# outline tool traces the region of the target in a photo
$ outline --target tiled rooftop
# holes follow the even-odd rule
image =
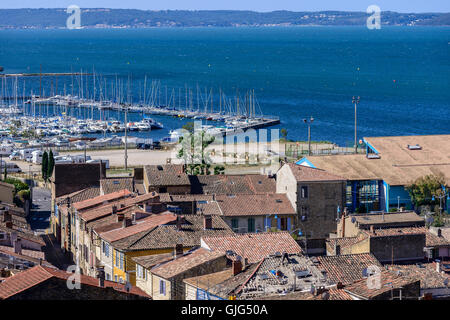
[[[174,258],[171,260],[154,267],[151,269],[151,273],[166,279],[169,279],[192,268],[196,267],[205,263],[225,256],[224,252],[212,251],[203,248],[199,248],[187,253],[182,256],[178,258]]]
[[[124,239],[142,232],[150,231],[160,225],[166,224],[175,221],[177,218],[175,214],[169,212],[165,212],[160,214],[152,215],[146,218],[140,219],[142,220],[137,220],[135,224],[127,227],[126,228],[120,227],[116,229],[104,232],[99,234],[101,238],[109,242],[113,242]]]
[[[406,211],[402,212],[378,213],[373,213],[353,215],[352,218],[353,220],[353,217],[359,226],[370,225],[384,224],[397,223],[405,223],[413,225],[417,223],[417,226],[424,226],[424,219],[418,215],[413,211]]]
[[[247,258],[249,263],[259,262],[266,257],[277,252],[297,253],[301,253],[301,248],[288,232],[265,232],[261,233],[236,234],[222,237],[202,237],[202,246],[209,248],[213,250],[225,252],[230,250],[243,258]]]
[[[371,253],[363,253],[361,254],[353,254],[333,256],[321,256],[317,257],[322,268],[326,270],[328,278],[335,283],[341,282],[344,285],[352,283],[363,278],[363,270],[374,265],[380,268],[383,267],[376,258]]]
[[[296,163],[287,163],[297,181],[311,182],[318,181],[345,181],[346,179],[340,176],[335,175],[324,170],[295,164]]]
[[[385,265],[389,270],[397,272],[398,270],[402,275],[420,279],[420,285],[422,289],[439,288],[445,288],[444,280],[448,279],[450,283],[450,275],[445,273],[440,273],[436,271],[436,262],[430,263],[421,263],[405,265]]]
[[[147,177],[147,180],[150,186],[168,186],[191,185],[187,174],[183,170],[183,165],[171,164],[167,164],[165,165],[150,165],[144,166],[144,173]]]
[[[103,193],[104,194],[108,194],[120,191],[121,190],[126,189],[131,192],[134,192],[134,185],[133,180],[135,180],[131,177],[119,177],[115,178],[109,178],[100,180],[100,187]]]
[[[19,273],[8,278],[0,284],[0,299],[6,299],[46,281],[51,278],[55,277],[63,280],[67,280],[71,274],[61,270],[42,266],[35,266],[35,267]],[[84,275],[80,275],[80,281],[82,285],[86,285],[98,287],[98,279]],[[105,280],[105,287],[110,287],[117,291],[126,292],[125,285]],[[133,286],[129,293],[150,298],[150,296],[137,287]]]
[[[112,193],[103,195],[90,199],[85,200],[80,202],[73,203],[73,207],[77,210],[80,211],[85,210],[92,207],[102,205],[112,201],[120,199],[128,196],[132,193],[126,189],[125,189]]]
[[[185,222],[181,224],[181,229],[177,229],[175,221],[169,224],[159,225],[151,230],[142,232],[114,242],[113,247],[123,250],[140,250],[163,249],[174,248],[177,243],[181,243],[185,247],[189,248],[200,245],[200,238],[207,236],[228,236],[234,234],[228,225],[218,216],[212,216],[212,229],[204,229],[204,217],[200,215],[185,215]]]
[[[296,212],[291,203],[285,194],[258,194],[250,195],[239,194],[235,195],[217,195],[216,200],[220,208],[220,210],[223,216],[229,216],[266,215],[270,214],[287,215],[294,215]]]
[[[396,289],[419,281],[419,279],[415,278],[411,278],[406,276],[400,275],[394,272],[385,270],[381,272],[381,284],[380,288],[368,288],[367,283],[367,279],[362,279],[355,282],[345,287],[344,289],[347,293],[356,295],[366,299],[370,299],[384,293],[392,290],[392,288]]]
[[[245,194],[268,193],[276,193],[276,180],[265,175],[199,175],[197,176],[189,176],[191,184],[192,193],[197,194]]]

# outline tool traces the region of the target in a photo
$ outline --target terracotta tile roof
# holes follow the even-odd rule
[[[396,274],[395,272],[385,270],[381,272],[381,285],[380,289],[374,288],[369,289],[367,285],[367,279],[362,279],[355,282],[349,285],[344,288],[345,292],[367,299],[370,299],[375,297],[386,292],[391,291],[392,287],[395,289],[396,288],[402,287],[416,282],[420,282],[419,279]]]
[[[22,228],[13,225],[12,229],[7,227],[3,224],[0,224],[0,231],[10,234],[15,232],[16,233],[17,233],[18,238],[26,239],[26,240],[34,242],[42,246],[45,246],[45,242],[43,240],[41,236],[35,235],[33,230]]]
[[[183,170],[183,165],[171,164],[167,164],[165,165],[150,165],[144,166],[144,173],[147,177],[149,185],[152,186],[168,186],[191,185],[187,174]]]
[[[295,164],[296,163],[287,163],[293,174],[293,175],[297,181],[311,182],[318,181],[345,181],[346,179],[340,176],[331,173],[324,170]]]
[[[362,231],[371,237],[376,237],[397,236],[418,234],[425,234],[426,240],[426,246],[429,247],[450,246],[450,242],[448,242],[443,236],[439,237],[430,232],[427,228],[423,227],[407,227],[403,228],[396,228],[378,229],[374,229],[374,234],[367,230]]]
[[[107,194],[90,199],[85,200],[80,202],[73,203],[73,207],[78,211],[85,210],[91,207],[98,206],[106,203],[112,201],[126,197],[132,194],[131,193],[131,192],[126,189],[125,189],[109,194]]]
[[[209,290],[210,288],[215,286],[229,279],[233,278],[233,273],[231,268],[221,271],[200,276],[184,279],[183,281],[188,284],[197,288],[205,290]]]
[[[163,249],[174,248],[177,243],[181,243],[184,247],[189,248],[200,245],[200,238],[207,236],[226,236],[234,234],[230,227],[218,216],[212,216],[212,229],[204,229],[204,217],[200,215],[185,215],[185,221],[181,226],[180,230],[177,229],[175,221],[169,224],[159,225],[151,230],[142,232],[117,241],[111,244],[116,248],[122,250],[132,250],[130,251],[142,250]]]
[[[450,241],[450,227],[445,227],[447,228],[441,228],[442,236],[448,241]]]
[[[21,255],[36,259],[40,259],[44,260],[45,258],[45,253],[41,251],[25,249],[21,248],[23,249],[21,250],[22,254]],[[0,245],[0,251],[14,253],[14,247]]]
[[[213,200],[214,195],[194,194],[174,195],[173,195],[166,193],[162,193],[160,194],[161,202],[182,202],[187,201],[185,202],[200,201],[208,201]]]
[[[6,299],[46,281],[54,277],[64,280],[67,280],[71,274],[62,270],[41,266],[36,266],[27,270],[26,270],[8,278],[0,284],[0,299]],[[80,275],[80,281],[82,285],[86,285],[98,287],[98,279],[84,275]],[[105,280],[105,287],[110,287],[117,291],[126,293],[125,285]],[[137,287],[133,286],[129,293],[132,294],[150,298],[150,296]]]
[[[193,194],[244,194],[267,193],[276,193],[276,182],[274,178],[271,178],[265,175],[199,175],[197,176],[189,176],[191,183],[191,189]]]
[[[372,265],[374,265],[381,268],[382,266],[376,258],[371,253],[363,253],[361,254],[354,254],[331,256],[319,256],[318,259],[320,263],[320,266],[326,270],[328,278],[335,283],[341,282],[344,285],[352,283],[363,278],[363,270]]]
[[[233,275],[231,269],[226,269],[226,270],[210,274],[186,279],[185,281],[192,285],[202,289],[208,289],[208,293],[222,298],[227,299],[231,296],[238,292],[240,289],[257,270],[261,263],[260,261],[259,263],[255,263],[248,266],[241,272],[234,276]],[[211,281],[209,285],[207,281]]]
[[[367,238],[366,236],[362,237],[360,236],[356,236],[358,237],[350,237],[336,238],[332,238],[326,239],[326,243],[327,241],[333,248],[335,245],[339,245],[342,248],[350,247],[351,246],[362,240]]]
[[[209,200],[211,201],[197,201],[196,204],[197,212],[198,214],[209,215],[222,215],[222,212],[220,207],[217,201]]]
[[[40,263],[45,266],[49,266],[52,267],[54,266],[47,261],[43,259],[45,259],[45,254],[38,251],[23,249],[21,254],[17,254],[14,252],[14,248],[5,246],[0,246],[0,256],[4,255],[31,262],[35,265],[37,265]],[[41,258],[42,260],[39,259]]]
[[[221,257],[225,257],[225,253],[216,251],[212,251],[203,248],[199,248],[190,252],[189,252],[178,258],[175,258],[169,261],[156,266],[151,269],[151,273],[166,279],[169,279],[177,275],[195,267],[199,266],[203,264],[217,259]]]
[[[159,197],[157,193],[149,193],[147,194],[141,195],[134,197],[129,197],[121,199],[114,200],[104,205],[89,209],[79,213],[80,218],[87,222],[106,216],[112,214],[113,206],[117,206],[118,210],[122,207],[123,208],[134,206],[137,204],[141,204],[152,199],[156,199]]]
[[[436,262],[431,263],[423,263],[404,265],[385,265],[388,269],[395,272],[400,271],[401,275],[416,278],[420,280],[420,285],[422,289],[438,288],[442,288],[446,287],[444,282],[447,278],[450,282],[450,274],[440,273],[436,271]]]
[[[171,251],[170,253],[166,253],[150,255],[145,256],[133,257],[132,260],[143,267],[148,269],[153,267],[163,262],[168,261],[173,259],[174,254]]]
[[[253,300],[325,300],[322,294],[315,295],[310,292],[306,291],[307,292],[301,291],[297,291],[295,292],[291,292],[286,294],[278,295],[265,296],[259,297]],[[331,288],[327,290],[329,296],[327,300],[353,300],[351,296],[346,292],[343,289]]]
[[[419,226],[423,226],[425,222],[423,218],[418,215],[413,211],[405,211],[407,212],[384,213],[385,214],[379,213],[374,213],[353,215],[350,217],[355,218],[356,223],[360,226],[365,226],[381,224],[392,224],[405,223],[413,225],[417,224]]]
[[[70,198],[71,203],[74,203],[83,201],[94,198],[100,196],[100,188],[96,186],[95,187],[91,187],[68,194],[61,196],[56,198],[55,202],[59,205],[63,204],[67,204],[67,198]]]
[[[221,237],[202,237],[202,247],[208,248],[214,251],[220,251],[225,252],[229,250],[234,251],[235,253],[243,258],[247,258],[249,263],[254,263],[260,261],[269,255],[274,254],[277,252],[297,253],[301,253],[302,251],[300,247],[288,232],[264,232],[260,233],[255,233],[237,234]]]
[[[117,229],[104,232],[99,234],[101,238],[111,243],[137,234],[142,232],[149,231],[160,225],[166,224],[174,221],[178,218],[175,214],[168,212],[150,216],[146,218],[136,221],[136,224],[130,226],[125,228],[121,227]]]
[[[99,233],[119,228],[123,225],[123,221],[118,221],[118,216],[113,214],[109,214],[111,215],[104,216],[95,220],[90,221],[86,223],[86,226],[89,231],[92,229],[96,232]],[[151,213],[148,213],[142,210],[139,206],[135,205],[131,205],[131,206],[123,208],[117,210],[118,213],[124,214],[124,218],[132,219],[132,214],[136,214],[136,219],[141,219],[151,215]]]
[[[134,192],[134,179],[131,177],[119,177],[115,178],[109,178],[100,180],[100,187],[103,193],[104,194],[108,194],[120,191],[121,190],[126,189],[131,192]]]
[[[259,215],[261,216],[270,214],[287,215],[294,215],[296,212],[286,194],[260,194],[248,195],[239,194],[235,195],[217,195],[216,200],[223,216],[238,216]]]

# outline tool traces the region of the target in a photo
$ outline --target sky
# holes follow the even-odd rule
[[[65,8],[72,4],[77,5],[82,8],[114,8],[154,10],[249,10],[263,12],[278,10],[301,11],[315,11],[328,10],[351,11],[365,11],[369,5],[376,5],[380,7],[382,11],[411,12],[417,13],[424,12],[450,12],[450,0],[0,0],[0,8],[6,9],[13,8]]]

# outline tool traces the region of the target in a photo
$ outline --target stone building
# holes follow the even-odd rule
[[[336,219],[338,216],[338,209],[343,210],[345,203],[345,179],[322,170],[298,165],[291,163],[285,163],[278,171],[276,175],[276,192],[286,194],[297,214],[294,225],[296,229],[300,229],[305,236],[309,238],[327,238],[329,233],[336,232]]]

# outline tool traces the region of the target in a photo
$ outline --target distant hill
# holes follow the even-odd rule
[[[282,11],[264,12],[224,10],[214,11],[196,11],[176,10],[154,11],[127,9],[99,9],[82,9],[81,20],[82,26],[86,28],[108,28],[117,27],[132,28],[155,27],[200,27],[217,26],[221,27],[238,26],[268,26],[299,25],[334,25],[338,26],[349,25],[365,25],[369,15],[365,12],[322,11],[318,12],[300,12]],[[0,29],[49,28],[65,28],[68,15],[66,9],[0,9]],[[450,13],[399,13],[387,11],[381,13],[381,25],[415,25],[450,26]]]

